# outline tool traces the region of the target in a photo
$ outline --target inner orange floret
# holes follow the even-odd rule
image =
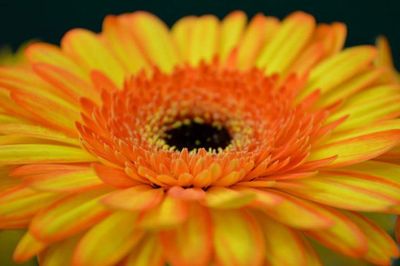
[[[222,67],[215,64],[201,64],[197,67],[185,66],[176,68],[170,75],[155,70],[152,74],[142,73],[126,81],[123,89],[103,88],[101,105],[86,99],[82,101],[83,109],[82,117],[84,122],[78,126],[83,144],[91,153],[98,156],[106,167],[122,171],[136,182],[164,188],[178,187],[192,187],[205,189],[211,186],[259,185],[261,181],[269,181],[296,172],[296,174],[309,171],[312,165],[306,162],[311,146],[327,132],[327,127],[322,125],[330,109],[314,111],[308,109],[315,95],[307,98],[299,102],[296,98],[298,90],[303,86],[303,79],[293,76],[283,79],[276,76],[266,76],[261,70],[255,69],[240,71]],[[200,135],[207,131],[210,136],[204,136],[203,142],[190,134]],[[213,145],[205,143],[214,137]],[[182,139],[182,133],[186,134],[187,139]],[[190,138],[194,143],[186,143]]]

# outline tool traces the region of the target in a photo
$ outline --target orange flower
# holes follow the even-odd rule
[[[400,158],[395,147],[400,141],[400,91],[397,77],[384,58],[386,49],[364,46],[342,49],[347,29],[340,23],[316,25],[312,16],[297,11],[282,21],[259,14],[248,23],[243,12],[233,12],[221,21],[213,16],[184,17],[169,30],[159,19],[145,12],[106,17],[100,35],[79,28],[68,32],[62,40],[61,48],[43,43],[32,44],[25,50],[29,65],[0,68],[0,142],[0,160],[3,176],[0,182],[0,228],[28,228],[13,255],[16,261],[24,261],[38,254],[41,265],[101,266],[106,265],[165,265],[182,266],[233,265],[237,266],[280,265],[322,265],[309,240],[313,239],[339,253],[380,265],[390,265],[390,260],[400,254],[395,242],[386,232],[364,216],[364,212],[400,214],[400,166],[394,162]]]

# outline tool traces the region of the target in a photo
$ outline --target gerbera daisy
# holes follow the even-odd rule
[[[146,12],[106,17],[100,35],[80,28],[72,30],[65,35],[59,47],[44,43],[31,44],[26,51],[28,66],[0,68],[1,135],[0,158],[2,176],[0,183],[0,228],[28,228],[13,254],[19,263],[37,255],[41,265],[101,266],[106,265],[165,265],[182,266],[233,265],[237,266],[280,265],[314,266],[322,264],[312,246],[317,242],[336,252],[378,265],[387,265],[400,254],[394,240],[365,215],[369,212],[400,214],[400,166],[381,156],[400,143],[400,93],[398,81],[392,69],[384,66],[375,46],[360,46],[343,49],[347,27],[340,23],[316,24],[312,16],[298,11],[282,20],[258,14],[247,23],[245,13],[233,12],[221,21],[211,15],[182,18],[169,30],[161,20]]]

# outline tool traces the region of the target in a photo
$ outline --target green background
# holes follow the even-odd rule
[[[400,67],[400,0],[385,0],[375,1],[345,0],[327,1],[319,0],[258,0],[236,1],[217,0],[189,1],[165,1],[145,0],[115,1],[108,0],[86,1],[82,0],[60,1],[38,0],[34,1],[28,0],[0,0],[0,47],[4,45],[11,45],[14,49],[27,40],[38,39],[48,42],[59,43],[63,33],[72,28],[79,27],[86,28],[100,32],[102,19],[108,14],[116,14],[138,10],[145,10],[154,13],[170,25],[180,17],[193,14],[198,15],[208,13],[212,13],[221,18],[231,11],[239,9],[244,11],[250,16],[260,12],[281,18],[296,10],[302,10],[313,14],[319,22],[327,22],[340,21],[345,22],[348,26],[349,35],[347,41],[348,46],[360,44],[373,44],[377,36],[382,34],[387,36],[392,46],[396,65]],[[9,247],[0,246],[0,266],[4,266],[4,258],[10,254]],[[20,233],[10,233],[6,236],[0,233],[0,238],[15,238]]]

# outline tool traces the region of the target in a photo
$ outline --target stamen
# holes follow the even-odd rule
[[[214,150],[223,149],[230,144],[232,139],[227,129],[220,125],[215,125],[193,120],[187,120],[183,122],[175,123],[173,127],[169,129],[163,134],[163,138],[167,144],[171,147],[175,147],[175,149],[180,150],[187,148],[189,151],[197,149],[203,148],[207,150],[211,149]]]

